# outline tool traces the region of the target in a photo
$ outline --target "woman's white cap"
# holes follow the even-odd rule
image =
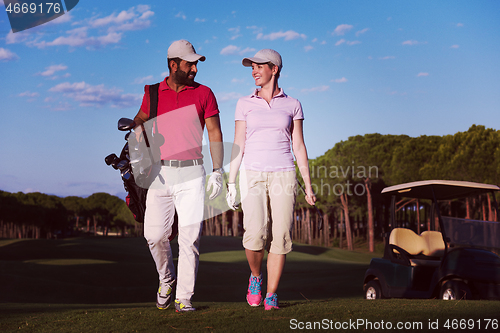
[[[245,58],[242,60],[242,64],[247,67],[251,67],[253,63],[262,64],[270,62],[275,65],[279,67],[280,71],[282,68],[282,59],[279,53],[271,49],[262,49],[256,53],[254,57],[249,58]]]

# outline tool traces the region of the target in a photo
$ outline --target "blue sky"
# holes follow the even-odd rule
[[[232,142],[234,131],[234,109],[238,98],[248,94],[254,89],[251,70],[241,65],[241,58],[254,55],[261,48],[274,48],[284,57],[280,85],[286,93],[300,100],[305,113],[304,134],[310,158],[321,156],[336,143],[354,135],[370,133],[420,135],[445,135],[467,130],[473,123],[500,130],[500,1],[277,1],[262,5],[245,1],[105,1],[81,0],[72,11],[49,23],[13,35],[5,10],[0,6],[0,92],[3,142],[0,163],[0,190],[12,192],[37,191],[50,194],[87,196],[97,191],[122,196],[124,191],[118,172],[105,165],[103,158],[111,152],[119,153],[124,143],[123,133],[116,130],[117,120],[122,117],[133,118],[140,106],[144,85],[158,82],[167,75],[166,56],[168,47],[173,40],[188,39],[207,60],[198,66],[197,81],[208,86],[214,91],[219,103],[224,141]]]

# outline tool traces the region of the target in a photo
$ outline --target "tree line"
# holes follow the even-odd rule
[[[95,193],[86,198],[74,196],[62,197],[40,193],[11,193],[0,190],[0,238],[53,238],[73,236],[82,234],[107,235],[111,233],[123,236],[128,235],[135,235],[140,233],[132,214],[122,199],[106,193]]]
[[[297,197],[293,235],[295,241],[308,244],[354,249],[357,242],[368,242],[369,251],[374,251],[376,241],[381,240],[388,226],[390,199],[379,194],[384,187],[407,182],[435,179],[472,181],[481,183],[500,184],[500,131],[474,124],[467,131],[445,136],[419,136],[370,134],[353,136],[336,144],[322,156],[309,161],[312,183],[318,199],[316,205],[319,211],[307,205],[300,187]],[[70,229],[82,232],[107,234],[111,230],[122,235],[129,234],[142,235],[142,225],[136,223],[123,200],[105,193],[96,193],[87,198],[71,197],[61,198],[38,193],[9,193],[0,191],[0,237],[53,237],[55,232]],[[206,200],[207,217],[203,229],[203,235],[239,236],[243,234],[241,209],[233,212],[227,208],[224,192],[213,201]],[[412,220],[416,230],[431,229],[430,203],[423,201],[399,202],[398,214]],[[466,211],[468,217],[486,220],[499,221],[492,206],[492,199],[489,195],[475,198],[459,209],[452,203],[441,209]],[[303,182],[297,169],[298,182]]]

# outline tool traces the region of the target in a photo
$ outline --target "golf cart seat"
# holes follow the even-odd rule
[[[445,246],[440,232],[436,231],[424,231],[420,236],[410,229],[402,228],[396,228],[392,230],[389,239],[389,244],[396,246],[393,251],[398,254],[403,251],[398,251],[399,248],[407,253],[411,265],[414,266],[424,265],[431,266],[438,266],[440,263],[440,257],[443,257]]]
[[[425,249],[423,252],[424,255],[432,257],[443,257],[445,250],[445,246],[441,232],[437,231],[425,231],[421,233],[420,237],[423,238],[426,245]]]

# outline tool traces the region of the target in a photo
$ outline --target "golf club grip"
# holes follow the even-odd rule
[[[146,144],[146,145],[148,149],[149,156],[153,164],[154,160],[150,147],[151,149],[150,145],[145,129],[144,125],[142,124],[141,123],[141,128]]]
[[[139,125],[141,126],[141,128],[143,135],[145,139],[146,145],[149,149],[150,147],[149,141],[146,134],[145,128],[143,124]]]

